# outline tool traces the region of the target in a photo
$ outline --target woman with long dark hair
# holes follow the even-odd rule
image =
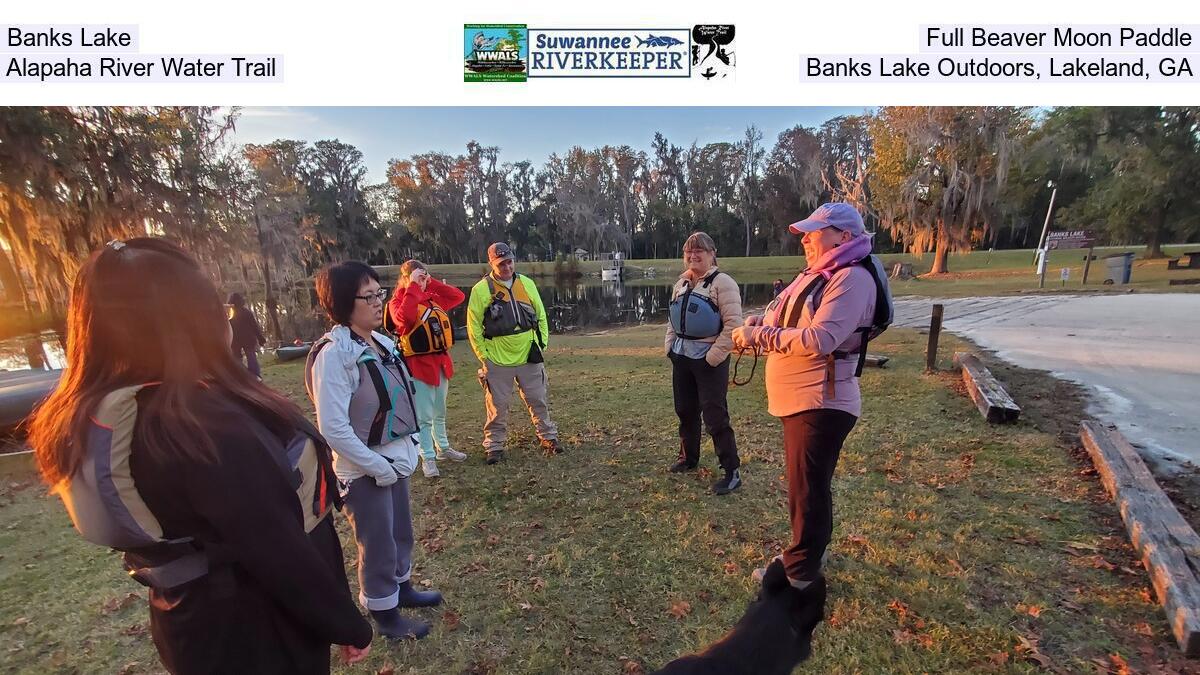
[[[68,314],[68,367],[56,391],[34,416],[30,437],[42,476],[62,496],[78,529],[90,540],[122,548],[131,577],[149,587],[151,634],[165,668],[174,673],[248,672],[261,673],[326,673],[330,667],[330,644],[345,645],[343,656],[352,661],[366,656],[372,629],[353,604],[330,509],[339,502],[328,449],[297,406],[262,384],[232,357],[229,324],[216,288],[194,260],[174,244],[161,239],[139,238],[110,244],[91,256],[76,277]],[[306,460],[288,455],[300,448]]]

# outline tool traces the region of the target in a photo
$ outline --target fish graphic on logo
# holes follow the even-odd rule
[[[650,34],[647,39],[637,38],[639,47],[670,47],[683,44],[681,40],[667,36],[657,36]]]

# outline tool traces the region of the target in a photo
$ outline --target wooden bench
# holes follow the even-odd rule
[[[953,363],[962,369],[962,376],[970,395],[980,412],[989,423],[1008,423],[1016,421],[1019,417],[1021,410],[1000,383],[975,355],[957,351],[953,357]]]
[[[1139,455],[1120,433],[1095,422],[1086,421],[1081,424],[1080,436],[1095,465],[1104,486],[1118,507],[1131,539],[1149,573],[1156,594],[1165,611],[1172,631],[1183,653],[1189,657],[1200,656],[1200,536],[1191,528],[1159,486]]]
[[[1186,264],[1181,264],[1182,257],[1175,258],[1168,260],[1167,270],[1185,270],[1200,269],[1200,251],[1193,251],[1191,252],[1186,252],[1182,255],[1188,258]],[[1169,285],[1191,285],[1200,284],[1200,278],[1189,278],[1185,279],[1169,279]]]

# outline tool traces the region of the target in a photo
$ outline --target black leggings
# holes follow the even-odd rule
[[[833,529],[833,509],[831,481],[844,441],[857,422],[857,417],[844,411],[828,409],[814,409],[783,418],[789,505],[793,542],[782,554],[788,578],[810,581],[816,578],[821,569],[821,558],[830,542]]]
[[[679,419],[680,450],[679,458],[694,466],[699,462],[701,438],[701,417],[709,434],[712,438],[721,468],[728,472],[737,469],[740,465],[734,432],[730,424],[727,401],[728,377],[730,361],[728,357],[717,367],[710,366],[704,358],[693,359],[672,353],[670,359],[673,365],[673,394],[675,410]]]

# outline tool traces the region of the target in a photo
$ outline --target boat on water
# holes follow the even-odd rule
[[[11,430],[25,420],[37,405],[43,401],[57,387],[62,370],[18,370],[16,371],[0,371],[0,430]]]

